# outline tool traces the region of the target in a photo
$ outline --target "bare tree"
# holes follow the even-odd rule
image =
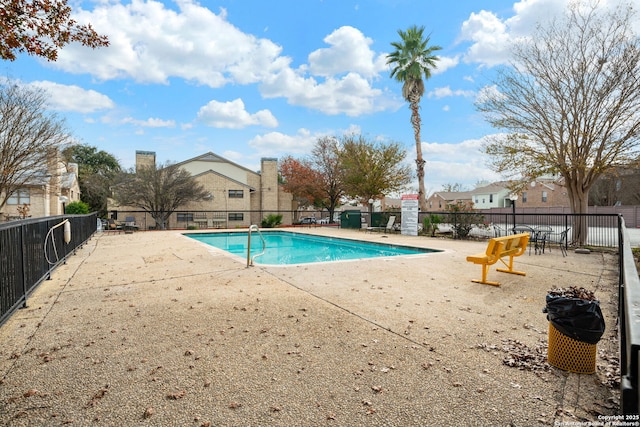
[[[342,172],[343,168],[339,156],[339,142],[336,138],[330,137],[322,137],[317,140],[311,154],[312,155],[311,162],[315,169],[320,173],[321,191],[320,206],[328,210],[330,222],[334,223],[334,213],[345,193],[345,190],[342,178]]]
[[[495,136],[486,146],[486,151],[492,158],[492,167],[499,172],[530,179],[549,173],[558,173],[563,176],[573,213],[583,214],[588,212],[588,193],[599,176],[618,165],[627,164],[637,155],[640,127],[640,40],[631,28],[633,13],[631,6],[611,11],[593,2],[587,6],[584,2],[571,4],[562,18],[540,25],[532,37],[514,44],[512,65],[500,70],[492,88],[487,88],[477,102],[477,107],[494,127],[506,130],[505,134]],[[587,220],[579,220],[574,223],[574,242],[581,245],[587,241]]]
[[[149,213],[156,222],[157,229],[166,229],[167,222],[172,213],[181,206],[189,202],[202,200],[209,194],[202,185],[198,184],[194,177],[188,172],[175,164],[168,163],[163,166],[157,167],[156,165],[137,168],[135,172],[131,171],[122,174],[113,189],[113,197],[121,206],[129,206],[141,209]]]
[[[8,80],[0,81],[0,210],[4,207],[8,199],[17,191],[25,186],[46,178],[48,162],[52,161],[56,155],[58,149],[70,139],[70,135],[66,131],[63,120],[46,110],[46,93],[42,90],[20,85]]]

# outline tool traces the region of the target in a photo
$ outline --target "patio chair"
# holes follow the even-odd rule
[[[499,237],[506,236],[508,233],[509,232],[505,229],[495,224],[492,224],[494,231],[494,237]]]
[[[197,227],[201,229],[209,227],[208,226],[208,218],[206,212],[196,212],[194,215],[194,222],[196,223]]]
[[[367,227],[366,231],[370,232],[375,231],[384,231],[385,233],[388,231],[393,231],[394,229],[394,225],[396,217],[397,216],[390,216],[386,226],[384,227]]]
[[[529,254],[530,256],[531,249],[531,245],[534,245],[536,248],[536,253],[537,251],[537,243],[536,238],[537,234],[535,230],[530,226],[526,225],[516,225],[513,229],[513,234],[529,233],[530,236],[529,241]]]
[[[124,227],[125,233],[131,233],[134,231],[138,230],[139,227],[135,224],[135,217],[131,216],[132,217],[126,217]]]
[[[110,217],[107,221],[107,226],[104,231],[115,232],[122,232],[123,228],[122,224],[118,222],[114,219]]]
[[[563,257],[567,256],[567,245],[568,233],[571,227],[559,232],[553,232],[548,234],[546,238],[546,243],[553,244],[558,244],[562,253]],[[549,244],[549,250],[551,253],[551,247]]]
[[[542,254],[545,252],[546,242],[548,241],[549,237],[554,230],[549,226],[539,226],[534,229],[536,233],[535,252]]]

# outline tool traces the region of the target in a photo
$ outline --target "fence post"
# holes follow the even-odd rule
[[[25,235],[25,224],[21,224],[20,229],[20,237],[21,241],[20,243],[21,251],[20,251],[22,271],[21,277],[22,283],[22,294],[23,304],[22,308],[27,308],[27,297],[26,299],[27,291],[27,286],[26,282],[27,282],[25,275],[27,270],[26,261],[26,249],[25,244],[26,240]]]

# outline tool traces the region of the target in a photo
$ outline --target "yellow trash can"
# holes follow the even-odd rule
[[[583,374],[591,374],[595,373],[596,367],[596,351],[597,345],[578,341],[563,334],[549,322],[548,351],[548,361],[551,365],[566,371]]]

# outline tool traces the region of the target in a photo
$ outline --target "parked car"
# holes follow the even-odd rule
[[[320,224],[329,224],[329,217],[324,217],[326,218],[322,218],[317,222]]]
[[[316,224],[317,222],[315,217],[304,217],[300,219],[300,224]]]

